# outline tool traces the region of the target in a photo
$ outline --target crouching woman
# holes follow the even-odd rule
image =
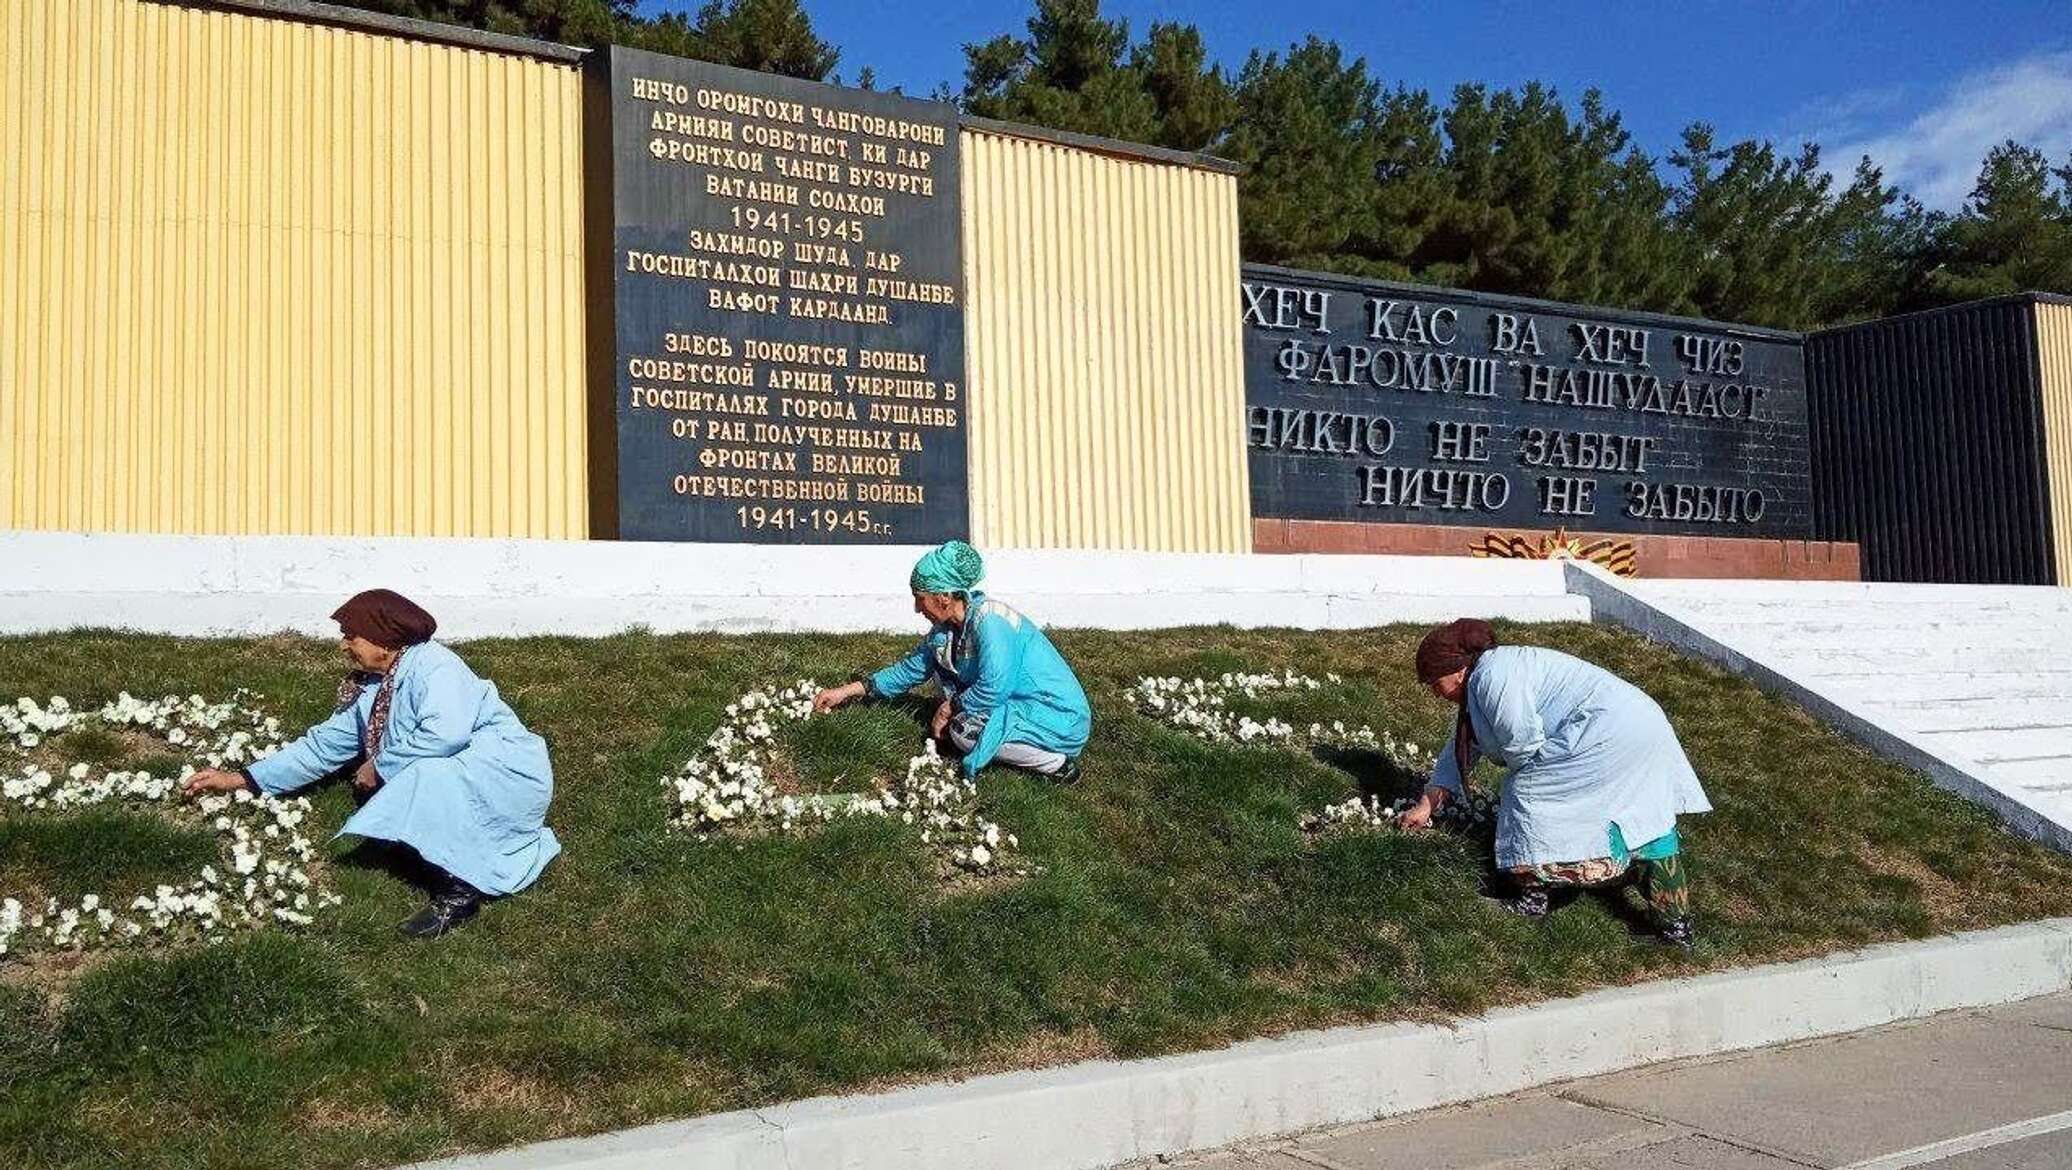
[[[430,904],[399,927],[409,937],[434,938],[475,916],[486,897],[509,895],[530,886],[561,847],[544,822],[552,791],[552,773],[545,742],[523,725],[492,683],[477,676],[453,651],[430,641],[437,625],[429,613],[395,592],[375,589],[355,596],[331,615],[340,625],[343,650],[350,664],[333,714],[283,750],[235,773],[205,768],[184,785],[188,795],[245,788],[274,795],[295,791],[359,760],[352,782],[358,809],[339,832],[398,844],[414,851],[428,868]]]
[[[1449,801],[1460,799],[1476,758],[1485,756],[1511,769],[1500,797],[1495,864],[1517,881],[1518,891],[1503,903],[1524,917],[1543,917],[1550,909],[1549,889],[1636,885],[1648,903],[1660,940],[1688,948],[1694,940],[1688,885],[1675,821],[1679,814],[1708,812],[1711,806],[1664,713],[1645,692],[1600,668],[1556,650],[1499,646],[1488,623],[1465,618],[1428,633],[1416,655],[1417,676],[1435,695],[1459,707],[1453,734],[1437,759],[1431,784],[1401,822],[1407,828],[1422,828]]]
[[[909,578],[916,611],[931,623],[931,631],[906,657],[864,678],[818,693],[814,709],[825,712],[862,697],[892,698],[933,678],[944,692],[931,720],[931,735],[962,756],[962,771],[968,778],[995,761],[1071,784],[1079,778],[1079,757],[1090,737],[1091,708],[1081,683],[1042,629],[1014,608],[975,589],[983,574],[982,556],[966,542],[951,541],[920,557]]]

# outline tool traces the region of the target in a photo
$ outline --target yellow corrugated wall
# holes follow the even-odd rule
[[[2072,305],[2040,303],[2035,306],[2039,353],[2056,583],[2072,587]]]
[[[586,532],[579,76],[572,66],[295,22],[132,0],[0,0],[0,528],[175,532],[582,537]]]
[[[962,136],[971,496],[974,538],[982,547],[1049,547],[1244,552],[1252,543],[1245,451],[1235,177],[1214,171],[1111,156],[968,128]]]

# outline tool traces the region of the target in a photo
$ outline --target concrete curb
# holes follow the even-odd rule
[[[1244,1043],[1219,1051],[1132,1062],[1108,1061],[991,1076],[870,1096],[822,1098],[422,1164],[419,1170],[707,1170],[1093,1170],[1127,1161],[1409,1112],[1662,1061],[1760,1047],[2061,992],[2072,987],[2072,919],[2056,919],[1815,959],[1613,989],[1460,1021],[1456,1026],[1398,1024],[1334,1029]]]
[[[1563,563],[1569,592],[1588,599],[1593,621],[1615,623],[1692,656],[1704,658],[1809,711],[1824,722],[1882,756],[1925,774],[1934,784],[1994,813],[2015,832],[2061,851],[2072,853],[2072,831],[2017,797],[1990,784],[1914,738],[1879,724],[1814,684],[1798,679],[1742,652],[1623,588],[1613,576],[1598,568],[1572,561]]]

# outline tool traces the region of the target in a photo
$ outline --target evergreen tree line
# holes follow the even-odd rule
[[[1643,151],[1594,88],[1572,105],[1538,82],[1512,90],[1463,83],[1442,104],[1427,91],[1388,85],[1332,41],[1313,36],[1280,52],[1254,51],[1234,75],[1209,62],[1200,30],[1182,22],[1154,22],[1138,40],[1125,21],[1104,18],[1097,0],[1038,0],[1024,30],[967,46],[963,88],[933,94],[977,115],[1221,156],[1238,162],[1242,253],[1247,261],[1802,329],[2026,290],[2072,293],[2072,158],[2055,168],[2040,150],[2009,140],[1986,153],[1972,195],[1956,213],[1928,210],[1861,159],[1846,182],[1831,176],[1815,143],[1789,150],[1761,140],[1721,141],[1707,123],[1690,125],[1665,160]],[[696,13],[640,17],[630,0],[351,0],[362,7],[581,44],[620,44],[816,80],[837,80],[838,51],[816,35],[798,0],[707,0]],[[872,88],[869,69],[853,80]]]

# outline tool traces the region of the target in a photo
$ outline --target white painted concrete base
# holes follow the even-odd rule
[[[179,635],[336,634],[328,615],[347,595],[381,585],[410,595],[441,619],[441,637],[548,634],[597,636],[642,626],[659,632],[918,631],[905,581],[920,548],[722,545],[555,541],[285,537],[210,537],[0,532],[0,635],[103,626]],[[1207,624],[1343,628],[1471,616],[1529,621],[1589,620],[1588,602],[1569,594],[1558,563],[1466,558],[1170,554],[1083,550],[1007,550],[989,554],[987,586],[1047,626],[1125,629]]]
[[[1404,1113],[1655,1062],[1751,1048],[1868,1028],[1945,1011],[2031,998],[2072,989],[2072,919],[2058,919],[1811,960],[1646,984],[1490,1014],[1449,1027],[1411,1024],[1336,1029],[1245,1043],[1220,1051],[1135,1062],[1102,1062],[985,1077],[870,1096],[818,1099],[424,1164],[442,1170],[798,1170],[1085,1170],[1262,1137]]]

